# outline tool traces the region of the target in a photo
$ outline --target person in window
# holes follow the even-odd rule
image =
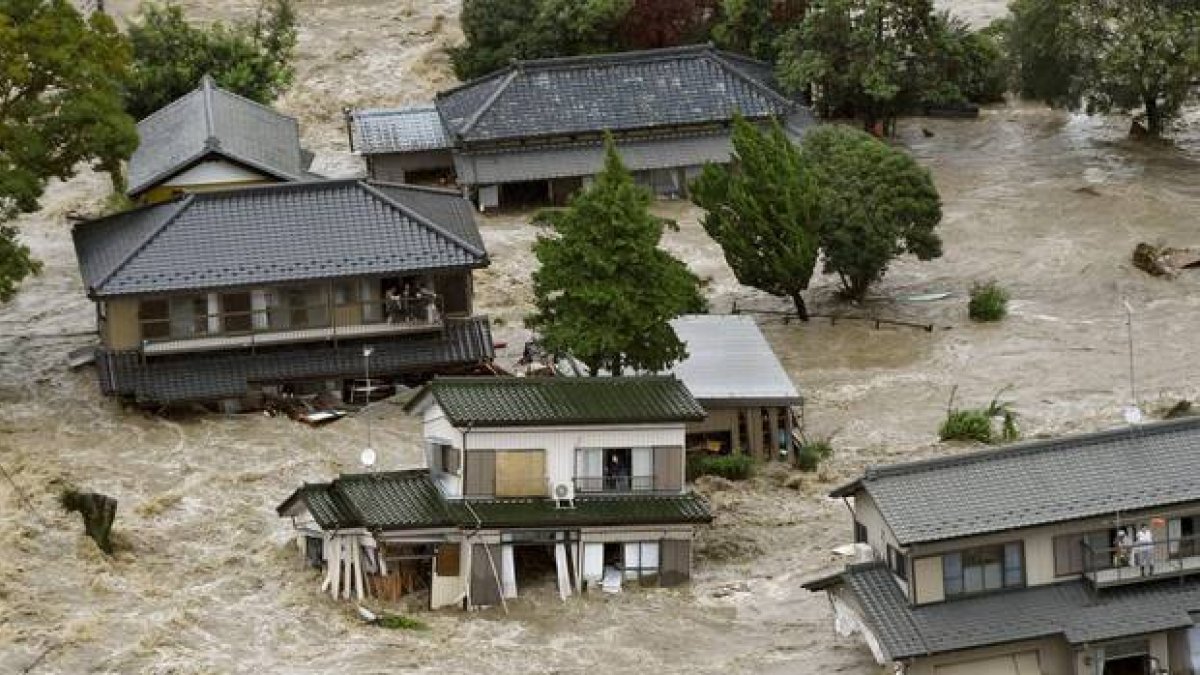
[[[1130,564],[1130,543],[1129,536],[1126,530],[1122,528],[1118,530],[1113,542],[1114,552],[1114,558],[1113,563],[1114,567],[1121,567]]]
[[[1134,553],[1135,563],[1142,575],[1153,574],[1154,560],[1153,562],[1154,544],[1153,534],[1146,523],[1142,523],[1139,528],[1136,535],[1134,545]]]
[[[394,286],[388,289],[385,295],[385,311],[388,324],[393,324],[403,319],[403,298]]]

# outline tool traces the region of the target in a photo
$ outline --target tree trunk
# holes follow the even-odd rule
[[[1147,125],[1147,133],[1153,138],[1159,138],[1162,134],[1162,123],[1161,114],[1157,102],[1157,97],[1149,96],[1144,100]]]
[[[72,490],[63,494],[61,501],[63,508],[68,511],[80,513],[83,519],[86,534],[93,539],[105,554],[112,555],[112,546],[110,537],[117,506],[117,500],[102,494],[87,492],[79,492]]]
[[[795,291],[790,295],[793,301],[797,312],[798,318],[802,321],[809,322],[809,316],[805,301],[800,291]]]

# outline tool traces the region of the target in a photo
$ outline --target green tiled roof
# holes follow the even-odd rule
[[[574,424],[659,423],[703,420],[705,412],[683,383],[674,377],[642,377],[566,378],[460,377],[434,379],[409,405],[410,409],[430,394],[455,426],[520,426]]]
[[[425,469],[389,472],[343,475],[330,483],[306,484],[295,492],[277,508],[279,515],[295,515],[297,505],[304,505],[323,529],[362,527],[373,529],[409,529],[448,526],[455,524],[439,489],[433,483]]]
[[[364,527],[370,529],[395,530],[452,527],[476,528],[557,527],[624,525],[700,524],[711,522],[712,517],[704,500],[694,494],[674,495],[643,495],[578,498],[572,508],[560,508],[550,499],[501,499],[448,502],[424,469],[381,473],[344,475],[329,483],[305,484],[278,507],[279,515],[297,515],[304,506],[323,529]]]

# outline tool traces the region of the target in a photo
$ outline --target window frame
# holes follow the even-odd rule
[[[909,581],[908,566],[908,554],[889,544],[887,547],[887,563],[889,568],[895,576],[907,583]]]
[[[1027,564],[1023,540],[1012,540],[1005,542],[969,547],[943,553],[940,555],[942,562],[942,594],[947,600],[1026,588],[1028,583]],[[994,588],[987,585],[986,568],[994,562],[978,562],[985,552],[991,553],[996,550],[1000,551],[997,561],[1000,567],[1000,584]],[[980,590],[967,590],[967,569],[980,568]],[[1015,580],[1010,577],[1009,552],[1011,547],[1016,547],[1020,563]],[[950,579],[954,578],[949,573],[949,561],[954,558],[958,559],[957,590],[952,590]],[[967,561],[970,555],[976,556],[976,561]]]

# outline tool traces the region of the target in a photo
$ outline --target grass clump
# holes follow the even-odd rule
[[[795,449],[795,464],[801,471],[808,472],[816,470],[821,463],[833,455],[833,448],[828,439],[816,439],[812,441],[807,441]]]
[[[413,618],[401,615],[384,613],[377,619],[377,625],[384,628],[390,629],[424,631],[429,629],[428,625],[423,622]]]
[[[1002,320],[1007,314],[1007,304],[1009,300],[1009,293],[995,282],[991,281],[986,283],[975,283],[970,290],[970,297],[968,309],[969,316],[972,320],[980,322],[993,322]]]
[[[1015,413],[1010,402],[1002,401],[1001,397],[1008,387],[1002,388],[985,408],[958,409],[953,406],[957,386],[952,392],[947,409],[947,415],[939,429],[939,438],[943,441],[963,440],[989,444],[1019,440],[1020,436]],[[996,430],[993,420],[1000,419],[1000,429]]]
[[[687,477],[691,482],[704,475],[717,476],[735,481],[745,480],[753,476],[754,466],[754,461],[750,456],[738,453],[727,455],[693,455],[688,458],[687,467]]]

